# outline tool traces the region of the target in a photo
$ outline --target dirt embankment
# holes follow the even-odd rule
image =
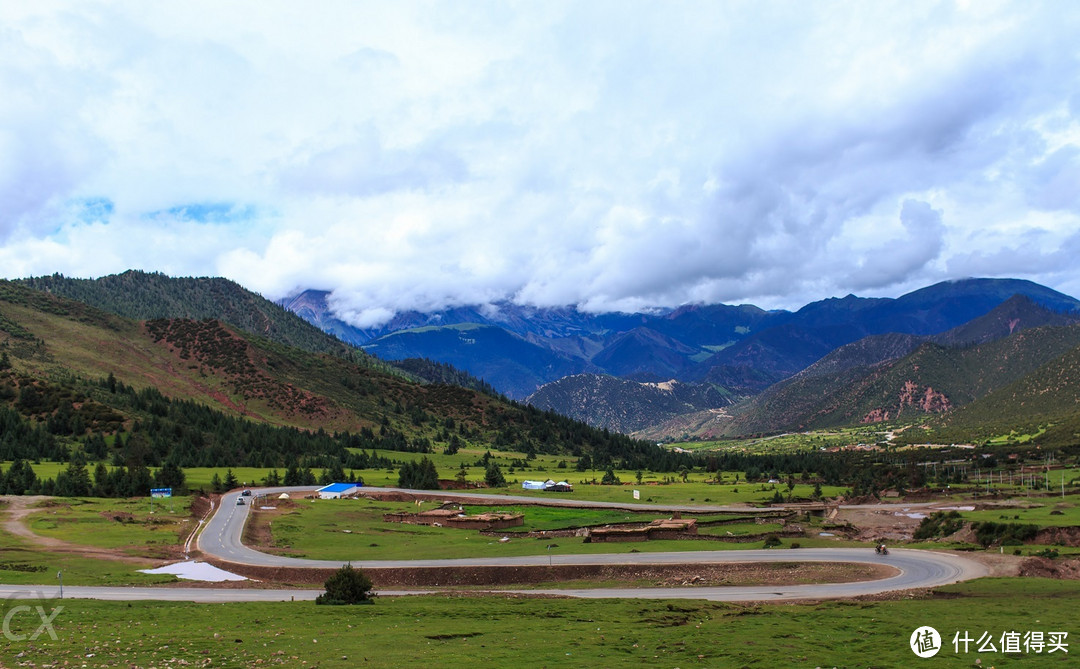
[[[740,563],[697,565],[601,565],[441,567],[406,568],[367,568],[363,570],[377,588],[461,587],[494,587],[577,581],[634,583],[664,587],[766,585],[775,586],[814,583],[836,583],[883,579],[899,573],[887,565],[843,563],[785,563],[779,554],[777,563]],[[207,560],[220,568],[258,580],[286,583],[321,584],[337,570],[331,569],[303,569],[276,567],[257,567],[216,560]]]
[[[1031,543],[1040,545],[1063,546],[1075,547],[1080,545],[1080,527],[1048,527],[1039,531]]]
[[[212,507],[216,507],[220,500],[220,495],[215,495],[193,497],[190,508],[192,517],[198,519],[205,518]]]
[[[1074,580],[1080,579],[1080,559],[1058,559],[1054,560],[1038,557],[1031,557],[1023,560],[1019,565],[1017,575]]]
[[[242,540],[245,545],[270,554],[281,555],[291,555],[297,552],[292,550],[275,546],[271,526],[273,519],[281,515],[289,513],[300,506],[294,499],[272,500],[273,507],[261,508],[253,506],[243,529]]]

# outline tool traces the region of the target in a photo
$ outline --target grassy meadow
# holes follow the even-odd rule
[[[523,453],[492,451],[492,458],[499,466],[507,482],[507,486],[481,490],[486,493],[536,496],[540,498],[554,497],[633,504],[638,503],[724,505],[747,504],[758,505],[768,503],[778,490],[786,499],[789,493],[786,483],[774,484],[758,482],[748,484],[742,479],[742,472],[688,472],[685,480],[678,474],[658,474],[643,472],[641,483],[637,484],[637,472],[632,470],[614,470],[622,485],[598,485],[605,471],[575,471],[572,458],[540,455],[521,466],[526,459]],[[400,463],[427,457],[433,461],[441,479],[454,480],[464,463],[466,481],[476,483],[484,482],[485,468],[477,464],[486,451],[478,449],[462,449],[457,455],[407,453],[384,451],[379,453]],[[184,470],[188,487],[193,490],[210,490],[214,474],[224,481],[228,468],[188,468]],[[356,470],[355,474],[370,486],[397,487],[400,464],[394,468]],[[569,481],[574,487],[573,493],[557,493],[521,490],[522,480]],[[268,468],[237,467],[230,470],[241,485],[261,485],[272,470]],[[45,462],[31,464],[39,479],[56,477],[67,465]],[[814,491],[813,484],[797,481],[791,493],[793,498],[810,499]],[[838,486],[822,486],[822,494],[827,497],[841,495],[846,488]],[[311,472],[318,478],[323,470],[314,467]],[[635,501],[632,494],[635,489],[640,491],[640,499]],[[6,470],[11,463],[3,462],[0,467]],[[284,469],[277,469],[279,476],[284,476]]]
[[[507,667],[899,667],[921,662],[909,648],[909,637],[918,626],[931,625],[942,635],[942,650],[926,664],[941,667],[1010,666],[1046,667],[1073,666],[1075,651],[1003,653],[998,639],[1003,632],[1069,632],[1066,642],[1076,640],[1076,609],[1080,604],[1080,583],[1037,579],[984,579],[938,589],[927,598],[874,601],[751,605],[688,601],[586,600],[491,596],[382,597],[369,606],[325,607],[308,602],[211,604],[72,600],[43,602],[46,612],[63,605],[53,622],[57,640],[44,634],[32,642],[10,642],[0,650],[0,661],[44,664],[94,667],[191,665],[223,667],[280,666],[358,667],[446,666]],[[996,652],[978,652],[975,642],[957,654],[951,641],[958,631],[977,639],[985,632],[994,640]],[[12,616],[13,634],[32,634],[40,621],[36,615]]]
[[[865,427],[855,427],[815,430],[799,433],[789,433],[757,438],[745,438],[695,441],[673,444],[682,448],[695,451],[732,450],[755,454],[782,453],[850,446],[858,444],[872,444],[882,441],[885,437],[886,429],[879,425]]]
[[[168,557],[170,553],[161,549],[181,545],[195,525],[190,513],[191,496],[183,496],[166,499],[137,498],[115,499],[89,498],[54,498],[38,504],[39,510],[29,516],[27,525],[36,534],[82,545],[118,549],[135,556],[154,557]]]
[[[139,573],[140,565],[111,559],[90,557],[48,550],[32,544],[19,537],[0,531],[0,583],[11,585],[59,585],[58,572],[61,572],[64,585],[146,585],[172,583],[179,579],[170,575],[151,575]],[[151,566],[148,560],[147,567]]]
[[[529,530],[549,531],[612,523],[645,522],[669,516],[661,513],[641,513],[508,505],[504,507],[466,507],[466,512],[495,511],[525,514],[525,526],[498,531],[498,536],[483,535],[474,530],[385,522],[382,515],[393,512],[414,512],[436,508],[438,503],[393,503],[360,498],[343,500],[294,500],[278,511],[257,514],[268,522],[274,548],[290,556],[331,560],[377,560],[410,559],[420,556],[450,558],[707,550],[762,548],[764,537],[752,542],[694,541],[667,540],[624,543],[586,543],[582,537],[546,537],[518,536]],[[701,533],[719,536],[761,534],[777,530],[781,527],[774,523],[759,525],[751,522],[702,528]],[[732,516],[694,514],[701,521]],[[797,538],[796,543],[807,547],[816,540]],[[826,545],[838,545],[821,540]]]

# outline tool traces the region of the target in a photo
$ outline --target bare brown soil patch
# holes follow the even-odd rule
[[[1062,559],[1054,560],[1038,557],[1032,557],[1023,559],[1018,568],[1018,575],[1074,580],[1080,579],[1080,559]]]
[[[260,513],[251,513],[243,529],[242,541],[245,545],[255,547],[263,551],[277,554],[283,552],[273,547],[273,539],[267,515],[272,512],[262,512]]]
[[[841,509],[834,520],[837,523],[845,523],[856,529],[849,534],[850,538],[863,541],[878,541],[882,540],[893,541],[910,540],[922,518],[913,518],[906,514],[929,513],[924,510],[916,510],[904,511],[904,505],[897,505],[895,509]]]
[[[954,552],[953,554],[960,555],[966,559],[981,563],[988,568],[990,577],[1011,577],[1020,576],[1021,568],[1026,559],[1022,557],[1009,554],[1003,554],[983,552]]]
[[[205,518],[210,510],[220,502],[220,495],[215,495],[205,496],[193,497],[190,508],[192,517],[197,518]]]
[[[1048,527],[1039,531],[1032,543],[1044,545],[1051,545],[1075,547],[1080,545],[1080,527]]]

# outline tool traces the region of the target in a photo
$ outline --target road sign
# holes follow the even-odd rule
[[[157,489],[151,489],[150,493],[152,498],[171,498],[172,494],[172,488],[159,488]]]

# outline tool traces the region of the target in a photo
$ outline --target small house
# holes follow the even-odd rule
[[[337,499],[346,496],[356,494],[360,489],[361,485],[353,483],[333,483],[316,490],[319,499]]]

